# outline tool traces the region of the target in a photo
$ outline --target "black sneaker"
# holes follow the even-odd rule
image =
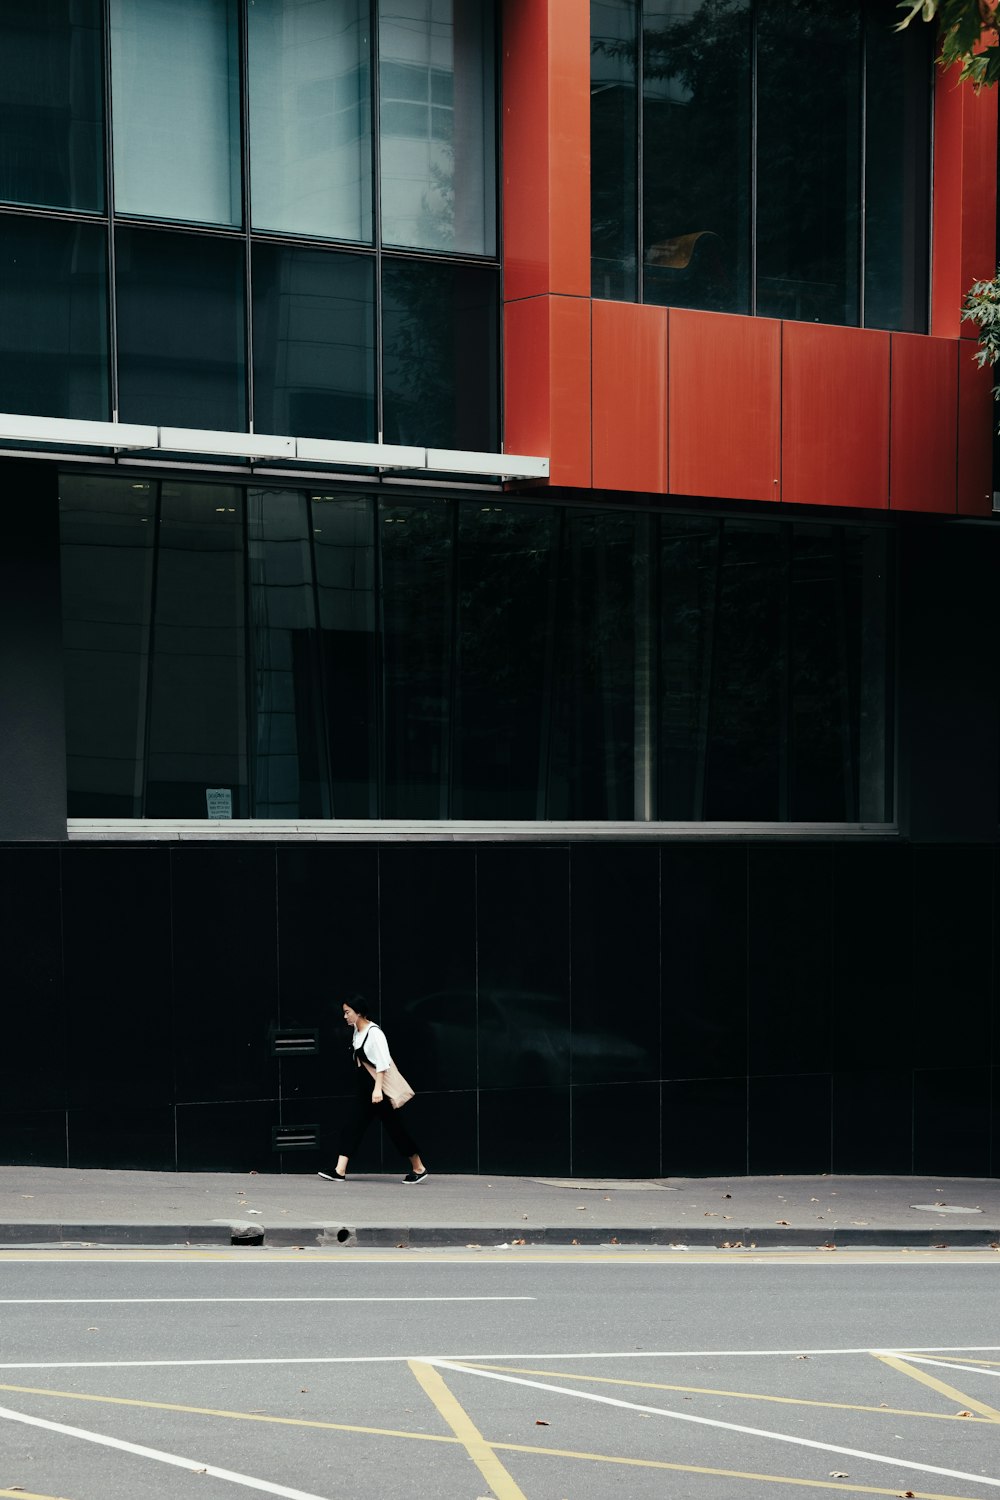
[[[346,1174],[341,1174],[336,1171],[334,1167],[327,1171],[320,1171],[316,1174],[321,1178],[333,1182],[341,1182],[346,1181]]]
[[[402,1180],[402,1184],[413,1184],[418,1183],[426,1179],[428,1175],[428,1171],[424,1170],[419,1172],[412,1171],[406,1174]]]

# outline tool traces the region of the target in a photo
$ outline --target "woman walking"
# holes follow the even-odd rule
[[[423,1181],[428,1175],[414,1141],[383,1092],[385,1073],[393,1063],[384,1032],[366,1015],[364,997],[356,995],[342,1006],[345,1022],[353,1028],[352,1045],[356,1073],[357,1093],[352,1112],[342,1129],[340,1154],[334,1168],[317,1173],[324,1179],[338,1182],[346,1180],[348,1162],[359,1146],[372,1120],[379,1119],[396,1147],[410,1161],[411,1169],[402,1180],[405,1185]],[[374,1071],[374,1077],[368,1072],[365,1063]]]

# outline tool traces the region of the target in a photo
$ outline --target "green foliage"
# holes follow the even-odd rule
[[[938,22],[941,35],[940,63],[944,66],[961,64],[961,79],[971,81],[975,87],[994,86],[1000,81],[1000,43],[995,35],[997,0],[901,0],[898,8],[909,12],[896,29],[903,30],[918,16],[925,22]]]
[[[962,315],[962,320],[974,322],[979,330],[978,342],[980,347],[973,359],[981,367],[988,365],[993,368],[1000,360],[1000,268],[994,279],[975,282],[966,295]],[[1000,384],[993,386],[994,399],[1000,400]]]

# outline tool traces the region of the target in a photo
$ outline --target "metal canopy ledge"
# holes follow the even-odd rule
[[[0,442],[53,444],[59,447],[98,446],[121,450],[156,451],[174,456],[224,456],[248,459],[329,465],[336,468],[355,467],[485,476],[506,479],[546,479],[550,473],[548,457],[435,449],[422,447],[314,439],[289,436],[190,429],[9,414],[0,414]]]
[[[789,840],[842,841],[860,838],[898,839],[898,831],[892,824],[608,822],[565,822],[441,820],[198,820],[88,819],[76,818],[67,820],[68,838],[75,841],[363,841],[372,842],[423,841],[534,842],[665,840]]]

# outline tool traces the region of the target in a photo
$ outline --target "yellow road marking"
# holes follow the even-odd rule
[[[973,1367],[978,1366],[996,1367],[1000,1365],[1000,1361],[996,1361],[979,1358],[974,1358],[970,1356],[964,1356],[948,1353],[947,1357],[949,1362],[967,1364]],[[908,1357],[908,1351],[901,1351],[901,1357]],[[919,1351],[913,1351],[915,1355]]]
[[[65,1399],[218,1417],[236,1420],[396,1437],[448,1444],[459,1444],[460,1438],[408,1431],[276,1416],[145,1400],[4,1384],[0,1386],[1,1391]]]
[[[891,1355],[879,1354],[875,1357],[892,1368],[925,1385],[951,1400],[958,1402],[962,1407],[975,1411],[995,1422],[1000,1422],[1000,1411],[985,1403],[977,1401],[961,1392],[955,1387],[930,1374],[922,1368],[908,1363]]]
[[[0,1489],[0,1497],[12,1497],[12,1500],[65,1500],[65,1497],[44,1496],[25,1491],[21,1489]]]
[[[409,1368],[440,1414],[464,1446],[498,1500],[527,1500],[522,1491],[497,1457],[491,1445],[487,1442],[448,1388],[438,1371],[431,1366],[415,1360],[409,1360]]]
[[[774,1475],[723,1469],[653,1460],[616,1457],[593,1453],[499,1442],[490,1445],[498,1450],[585,1460],[595,1462],[672,1471],[798,1486],[810,1489],[825,1489],[895,1497],[900,1497],[900,1490],[854,1484],[843,1484],[811,1478]],[[912,1492],[916,1500],[972,1500],[969,1496],[962,1497],[926,1492]],[[905,1470],[905,1465],[901,1460],[900,1467]]]
[[[700,1394],[831,1409],[877,1413],[881,1415],[896,1415],[954,1421],[963,1420],[950,1413],[940,1413],[832,1402],[756,1393],[596,1376],[483,1363],[476,1361],[463,1361],[471,1367],[509,1373],[615,1385],[696,1394]],[[976,1423],[984,1419],[972,1418]]]

